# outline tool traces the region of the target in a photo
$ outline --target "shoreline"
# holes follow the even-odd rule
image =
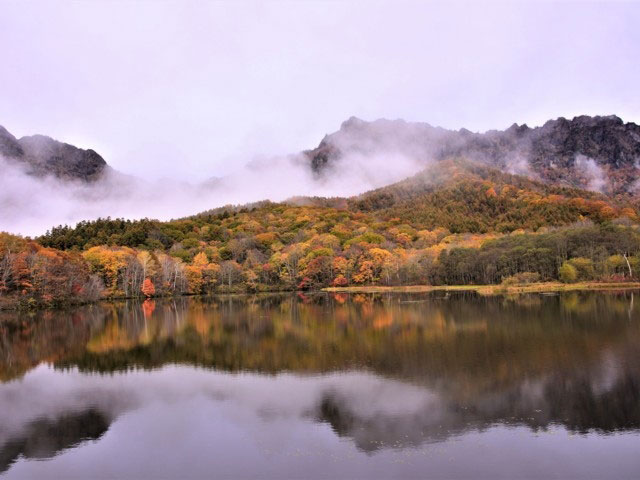
[[[581,282],[570,284],[557,282],[536,283],[506,286],[502,285],[441,285],[369,286],[326,287],[321,289],[300,291],[292,290],[276,290],[252,292],[214,292],[196,295],[190,294],[158,296],[150,297],[149,300],[172,298],[224,296],[237,296],[271,294],[293,294],[297,292],[316,293],[343,293],[356,294],[389,293],[426,293],[438,291],[451,292],[474,292],[484,296],[536,293],[557,293],[571,291],[604,291],[627,290],[640,290],[640,282],[622,282],[618,283],[608,282]],[[38,304],[28,305],[17,302],[0,301],[0,312],[15,311],[33,311],[53,309],[60,309],[115,301],[132,300],[145,301],[145,297],[105,297],[98,300],[78,302],[70,301],[55,305]]]
[[[441,285],[437,286],[423,285],[401,286],[370,286],[328,287],[322,289],[322,291],[332,293],[426,293],[436,291],[472,291],[482,295],[492,295],[534,293],[556,293],[568,291],[579,291],[640,290],[640,282],[605,283],[591,282],[581,282],[570,284],[566,284],[558,282],[545,282],[519,285]]]

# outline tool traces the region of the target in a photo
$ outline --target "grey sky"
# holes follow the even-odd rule
[[[113,167],[131,174],[192,179],[223,174],[255,154],[287,153],[315,146],[324,134],[335,130],[352,114],[366,119],[401,118],[452,128],[466,127],[475,130],[506,127],[514,122],[536,125],[551,117],[614,112],[627,121],[640,122],[640,3],[477,3],[271,2],[55,2],[0,2],[0,123],[18,136],[40,133],[99,151]]]

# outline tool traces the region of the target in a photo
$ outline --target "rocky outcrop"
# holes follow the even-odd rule
[[[626,123],[616,116],[579,116],[570,120],[563,118],[546,122],[543,126],[534,128],[515,124],[503,131],[494,130],[483,133],[474,133],[464,129],[456,131],[448,130],[422,123],[382,120],[367,122],[353,117],[342,124],[340,130],[325,137],[316,149],[304,152],[311,168],[318,175],[340,168],[340,162],[349,161],[349,154],[368,155],[386,153],[413,158],[424,165],[452,157],[462,157],[498,168],[509,173],[525,175],[549,183],[589,189],[612,195],[637,193],[640,158],[640,126],[630,122]]]
[[[17,139],[3,127],[0,125],[0,157],[10,162],[22,165],[28,174],[41,177],[51,175],[64,180],[78,180],[90,182],[98,179],[107,168],[107,163],[99,154],[90,149],[86,150],[58,141],[46,136],[40,135],[27,136]]]

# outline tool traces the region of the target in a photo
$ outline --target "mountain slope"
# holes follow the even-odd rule
[[[519,229],[536,230],[542,227],[552,227],[570,224],[588,219],[597,223],[623,217],[636,221],[638,217],[634,202],[627,198],[613,199],[597,192],[543,183],[524,176],[505,173],[495,168],[469,161],[461,157],[434,163],[417,174],[402,181],[348,198],[295,197],[287,201],[290,205],[329,207],[371,214],[380,221],[405,223],[419,229],[445,228],[453,233],[464,233],[510,232]]]
[[[349,208],[356,211],[373,212],[384,220],[396,219],[428,229],[443,227],[455,233],[467,232],[484,233],[492,231],[507,232],[522,228],[536,230],[541,227],[565,225],[588,218],[596,222],[600,222],[623,216],[636,220],[636,211],[627,203],[613,201],[604,195],[579,189],[550,185],[518,175],[507,174],[493,168],[460,159],[442,161],[403,181],[348,199]]]
[[[640,126],[630,122],[624,123],[618,116],[580,116],[569,120],[562,118],[546,122],[543,126],[534,128],[516,124],[503,131],[492,130],[485,133],[474,133],[464,129],[452,131],[422,123],[382,120],[367,122],[353,117],[342,124],[340,130],[325,137],[317,148],[304,152],[311,169],[319,175],[331,175],[330,170],[339,170],[342,162],[348,162],[353,155],[388,155],[392,160],[399,156],[408,157],[423,165],[453,157],[462,157],[513,173],[522,174],[548,183],[592,190],[612,195],[635,195],[637,191],[638,168],[640,163]]]
[[[94,151],[81,149],[69,144],[63,143],[46,136],[40,135],[27,136],[17,139],[1,125],[0,127],[0,156],[13,163],[24,167],[28,174],[40,177],[51,175],[63,180],[81,180],[87,182],[97,180],[108,167],[104,159]]]
[[[506,174],[495,169],[458,158],[441,162],[406,180],[350,198],[297,197],[281,203],[267,202],[217,208],[186,218],[165,222],[153,220],[100,220],[93,222],[82,222],[74,228],[58,226],[37,239],[45,246],[63,249],[82,248],[106,243],[134,247],[146,245],[172,249],[182,242],[186,232],[195,227],[201,236],[202,227],[208,225],[206,237],[226,242],[234,236],[224,226],[236,215],[244,216],[248,223],[259,222],[266,231],[277,231],[283,244],[291,243],[303,229],[333,234],[347,240],[360,234],[401,225],[411,231],[442,229],[454,233],[506,233],[521,229],[534,231],[542,227],[564,226],[587,220],[600,223],[623,217],[632,221],[638,220],[637,212],[626,203],[613,201],[602,194],[583,190],[552,186],[517,175]],[[331,218],[341,218],[358,223],[360,230],[334,233]]]

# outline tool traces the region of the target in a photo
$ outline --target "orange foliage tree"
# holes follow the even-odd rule
[[[150,278],[146,277],[144,281],[141,288],[142,293],[147,297],[152,297],[155,293],[155,287],[153,283]]]

